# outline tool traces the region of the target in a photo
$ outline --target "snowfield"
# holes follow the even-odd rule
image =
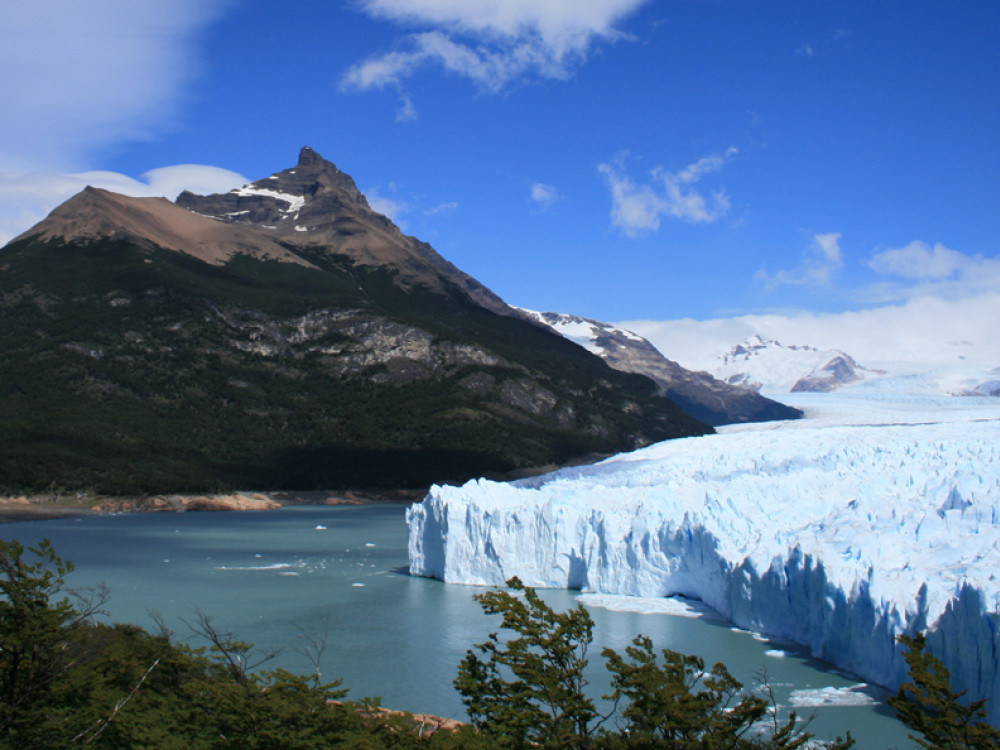
[[[436,487],[408,512],[410,572],[461,584],[499,585],[515,574],[530,586],[570,588],[597,594],[642,597],[680,596],[701,601],[740,627],[804,645],[814,654],[877,684],[893,688],[905,677],[905,665],[896,635],[927,630],[930,647],[951,668],[954,686],[991,699],[993,721],[1000,717],[1000,543],[1000,406],[994,398],[928,399],[860,390],[833,394],[792,394],[781,399],[806,411],[806,420],[732,426],[716,435],[665,442],[595,464],[510,483],[477,480],[460,487]]]

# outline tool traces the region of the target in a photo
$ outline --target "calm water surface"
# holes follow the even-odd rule
[[[67,583],[75,588],[105,582],[112,589],[108,609],[113,620],[154,627],[152,613],[160,613],[177,637],[199,645],[188,626],[200,611],[213,618],[214,625],[258,646],[260,650],[282,649],[270,665],[311,673],[313,665],[296,649],[302,646],[301,633],[329,634],[322,665],[325,679],[342,678],[352,697],[380,696],[384,705],[461,719],[465,713],[451,682],[467,649],[498,627],[498,618],[485,616],[472,596],[481,589],[408,576],[404,505],[379,504],[360,506],[301,506],[266,512],[140,514],[0,524],[0,536],[31,544],[50,537],[59,555],[77,564]],[[658,649],[666,647],[702,656],[708,665],[721,660],[746,685],[764,668],[781,704],[788,705],[791,691],[849,687],[859,682],[785,645],[764,642],[720,622],[667,615],[613,612],[593,607],[595,626],[594,663],[604,645],[622,650],[638,632],[650,636]],[[850,729],[860,748],[913,748],[905,729],[882,704],[798,709],[800,715],[816,714],[809,730],[822,739]],[[574,606],[575,592],[547,591],[544,599],[558,610]],[[595,662],[591,679],[596,696],[606,691],[606,672]]]

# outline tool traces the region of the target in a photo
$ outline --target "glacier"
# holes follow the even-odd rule
[[[869,394],[860,397],[841,394],[789,395],[787,402],[806,411],[805,420],[730,426],[715,435],[664,442],[596,463],[508,483],[478,479],[461,486],[436,486],[407,512],[410,573],[462,584],[499,585],[516,575],[527,585],[633,597],[685,597],[707,605],[739,627],[806,646],[814,656],[892,690],[906,677],[903,650],[895,639],[901,633],[927,632],[929,647],[951,669],[954,687],[991,700],[991,721],[1000,717],[1000,409],[994,399],[921,399]]]

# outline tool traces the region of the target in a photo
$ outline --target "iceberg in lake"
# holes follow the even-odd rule
[[[705,603],[741,627],[805,645],[813,654],[882,686],[896,687],[906,674],[897,634],[929,629],[929,646],[952,670],[954,687],[991,699],[994,720],[1000,715],[1000,579],[1000,408],[984,399],[926,406],[888,400],[844,405],[836,412],[836,396],[801,397],[794,405],[807,408],[805,421],[734,426],[716,435],[665,442],[595,464],[510,483],[477,480],[460,487],[438,486],[408,512],[410,572],[465,584],[498,585],[516,574],[527,585],[642,597],[685,596]]]

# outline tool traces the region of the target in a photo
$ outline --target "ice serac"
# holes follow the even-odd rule
[[[952,670],[955,687],[991,699],[994,721],[1000,714],[1000,637],[997,633],[1000,580],[1000,412],[993,408],[988,415],[927,423],[925,417],[908,424],[856,424],[739,428],[723,434],[662,443],[591,466],[573,468],[509,484],[478,480],[459,487],[436,487],[408,512],[410,569],[415,574],[470,584],[496,585],[515,575],[529,585],[648,597],[679,595],[702,600],[739,626],[805,645],[815,655],[886,687],[898,686],[906,670],[896,635],[928,629],[930,646]]]

